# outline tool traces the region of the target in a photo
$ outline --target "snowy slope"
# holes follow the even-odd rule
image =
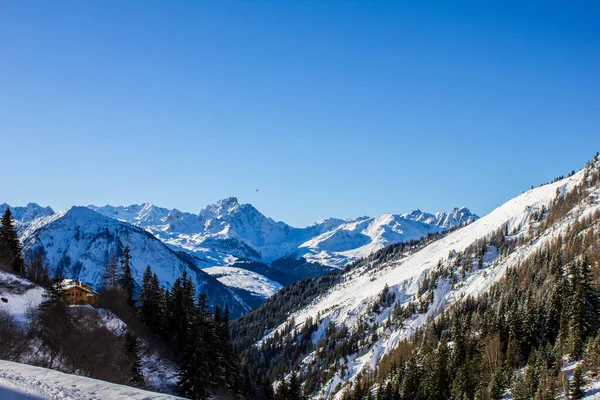
[[[17,322],[24,323],[28,309],[37,307],[43,300],[44,289],[34,285],[28,281],[6,272],[0,270],[0,297],[6,299],[0,303],[0,310],[6,310],[14,317]]]
[[[212,267],[204,269],[203,271],[216,278],[225,285],[229,287],[241,289],[263,299],[267,299],[283,287],[280,283],[274,281],[267,278],[262,275],[255,272],[240,268],[222,266],[224,267]]]
[[[162,285],[169,286],[186,270],[194,279],[198,291],[206,291],[212,302],[223,304],[228,303],[233,315],[238,316],[248,311],[249,307],[236,295],[218,281],[196,267],[193,262],[178,254],[143,229],[104,216],[85,207],[72,207],[57,214],[35,220],[21,230],[20,234],[25,254],[30,249],[43,248],[52,275],[58,269],[67,277],[80,279],[98,289],[102,283],[102,274],[106,265],[111,257],[119,257],[126,246],[130,246],[132,259],[131,264],[133,277],[137,285],[141,285],[143,273],[148,264],[157,275]]]
[[[509,232],[516,230],[515,235],[524,235],[528,230],[530,214],[548,206],[558,192],[570,191],[584,176],[583,170],[573,176],[526,192],[502,205],[486,216],[432,243],[421,250],[398,261],[392,262],[372,271],[362,267],[345,274],[341,282],[305,308],[292,314],[277,329],[282,330],[287,322],[293,320],[299,330],[307,318],[320,316],[323,325],[333,322],[338,325],[343,324],[353,329],[360,316],[368,314],[369,307],[387,284],[397,299],[408,301],[417,291],[419,282],[424,273],[431,271],[439,261],[446,261],[451,250],[459,252],[507,224]],[[484,268],[468,275],[465,281],[452,290],[449,283],[439,285],[434,294],[434,302],[426,314],[419,314],[398,330],[391,332],[380,332],[381,336],[373,346],[349,361],[346,376],[340,373],[324,386],[321,395],[329,397],[338,383],[344,383],[368,367],[373,368],[381,357],[395,347],[398,342],[450,304],[468,294],[476,295],[488,289],[492,283],[501,278],[505,270],[527,256],[568,227],[569,221],[563,221],[535,243],[521,246],[509,256],[501,259],[492,251],[486,254]],[[600,207],[597,194],[594,204],[587,204],[578,213],[588,213]],[[381,311],[377,317],[378,322],[384,321],[391,311],[389,307]],[[322,325],[318,332],[323,333],[325,329]],[[321,339],[318,333],[313,340]],[[315,355],[311,354],[307,358],[306,362]]]
[[[420,238],[430,233],[434,233],[472,222],[478,218],[465,207],[453,209],[451,213],[440,213],[434,214],[424,213],[418,210],[403,215],[384,214],[374,218],[365,217],[345,222],[332,229],[313,238],[300,245],[300,252],[307,260],[327,265],[340,267],[351,261],[364,257],[386,246],[391,244]]]
[[[48,400],[59,399],[86,400],[131,399],[149,400],[154,399],[175,399],[179,397],[146,391],[130,387],[79,376],[67,374],[53,370],[0,360],[0,399],[10,400],[33,399],[44,399]]]

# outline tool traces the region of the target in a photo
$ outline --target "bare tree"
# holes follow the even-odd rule
[[[19,361],[22,354],[27,350],[28,338],[25,330],[18,325],[10,313],[6,310],[0,308],[0,359],[3,359],[13,361]]]
[[[119,270],[119,266],[117,258],[113,255],[111,255],[108,260],[104,271],[101,275],[103,282],[104,288],[111,290],[115,290],[118,289]]]

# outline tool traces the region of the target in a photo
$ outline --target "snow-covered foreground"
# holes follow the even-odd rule
[[[158,399],[177,399],[178,397],[152,392],[84,377],[62,373],[54,370],[0,360],[0,400],[33,399],[64,399],[81,400],[132,399],[149,400]]]

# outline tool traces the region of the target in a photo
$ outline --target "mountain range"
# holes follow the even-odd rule
[[[416,239],[475,221],[479,217],[465,208],[455,208],[451,212],[431,214],[418,210],[405,214],[385,214],[375,217],[361,217],[347,220],[332,218],[320,220],[304,228],[296,228],[265,216],[250,204],[240,204],[236,198],[230,197],[208,206],[196,214],[156,206],[148,203],[126,206],[74,206],[57,213],[50,208],[31,203],[24,207],[11,207],[25,252],[38,248],[43,248],[50,267],[70,277],[79,278],[99,288],[101,282],[101,274],[110,257],[120,257],[125,246],[131,247],[134,278],[139,285],[147,264],[157,273],[162,284],[170,285],[184,270],[193,275],[199,290],[207,292],[214,303],[229,303],[233,316],[238,316],[256,307],[283,286],[300,279],[333,271],[390,244]],[[10,205],[1,204],[0,213]]]

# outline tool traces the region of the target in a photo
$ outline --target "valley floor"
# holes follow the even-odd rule
[[[0,400],[43,399],[49,400],[60,399],[84,400],[131,399],[158,400],[175,399],[179,398],[174,396],[141,390],[135,388],[79,376],[67,374],[52,370],[23,364],[0,360]]]

